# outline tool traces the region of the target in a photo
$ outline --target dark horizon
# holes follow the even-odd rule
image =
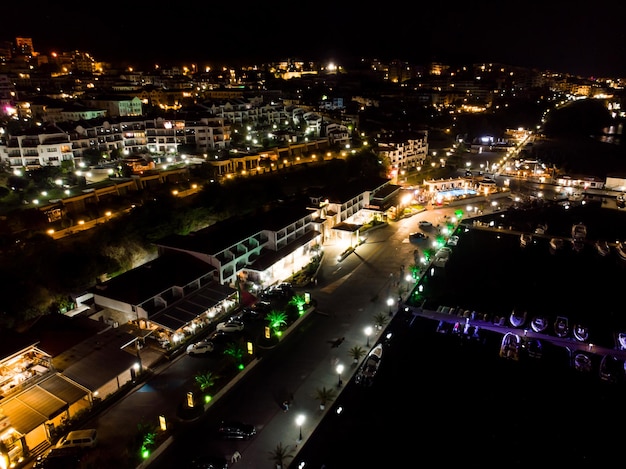
[[[44,0],[31,0],[27,17],[21,5],[13,3],[3,6],[4,18],[22,18],[26,22],[6,21],[3,25],[3,39],[13,41],[18,37],[32,37],[36,52],[79,50],[89,52],[99,61],[141,63],[260,63],[294,58],[300,60],[347,60],[351,58],[378,58],[385,61],[397,59],[417,64],[438,61],[445,63],[470,63],[491,62],[589,77],[626,78],[626,57],[618,51],[626,41],[626,31],[612,24],[612,19],[626,17],[626,4],[615,2],[594,10],[572,6],[563,12],[560,6],[541,4],[539,9],[529,5],[512,12],[501,10],[501,4],[458,5],[454,8],[436,5],[419,5],[388,2],[382,7],[372,10],[345,2],[334,4],[329,10],[320,5],[303,12],[272,0],[263,4],[240,2],[235,8],[222,4],[198,4],[194,2],[166,9],[152,9],[139,5],[125,5],[123,10],[86,11],[83,4],[71,0],[63,9]]]

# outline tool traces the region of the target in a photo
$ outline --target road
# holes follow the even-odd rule
[[[345,364],[341,378],[348,382],[356,368],[347,352],[353,346],[367,347],[366,326],[373,326],[373,318],[376,314],[389,311],[388,298],[397,299],[402,264],[407,266],[412,262],[415,246],[408,242],[408,233],[416,231],[418,220],[428,219],[437,225],[445,214],[452,215],[452,208],[422,213],[368,233],[367,241],[340,263],[335,260],[339,249],[334,246],[325,246],[325,255],[317,286],[309,290],[317,303],[317,311],[286,338],[274,354],[264,359],[244,379],[223,397],[198,421],[186,424],[171,446],[151,464],[151,468],[167,468],[180,463],[182,454],[187,458],[200,454],[231,456],[237,450],[243,455],[236,467],[247,468],[272,467],[267,455],[279,442],[300,448],[324,415],[313,395],[315,390],[321,386],[337,389],[339,377],[336,370],[338,364]],[[237,419],[256,424],[258,435],[251,441],[222,441],[213,437],[218,423],[223,418]],[[302,413],[306,421],[302,424],[303,441],[298,443],[299,431],[294,418]],[[292,404],[288,412],[284,412],[279,405],[286,399],[292,399]],[[339,337],[346,337],[338,348],[333,348],[329,342]],[[378,338],[381,331],[377,331],[368,340],[372,346]]]

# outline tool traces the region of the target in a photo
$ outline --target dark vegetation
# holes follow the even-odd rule
[[[138,266],[156,255],[154,241],[172,234],[186,234],[235,215],[243,215],[305,195],[311,187],[331,187],[343,184],[350,180],[379,175],[380,166],[373,152],[363,152],[344,159],[337,159],[311,166],[303,165],[293,166],[282,171],[254,177],[234,179],[223,184],[207,183],[199,194],[184,198],[174,198],[168,190],[147,191],[137,199],[139,203],[129,214],[117,217],[95,228],[55,241],[45,233],[45,224],[34,232],[24,228],[18,234],[6,229],[1,237],[0,276],[0,290],[3,299],[0,311],[0,327],[13,328],[40,315],[71,309],[74,297],[100,282]]]

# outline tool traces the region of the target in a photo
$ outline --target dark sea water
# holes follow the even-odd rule
[[[532,467],[538,465],[550,467],[605,467],[622,454],[622,433],[618,425],[626,416],[626,398],[624,384],[602,382],[595,373],[582,374],[559,359],[558,351],[546,350],[544,358],[513,361],[498,357],[500,334],[487,332],[480,340],[470,340],[461,336],[437,333],[435,321],[423,318],[404,323],[399,316],[390,327],[396,336],[384,350],[379,374],[372,388],[364,388],[350,382],[289,468],[370,468],[459,466],[475,468]]]

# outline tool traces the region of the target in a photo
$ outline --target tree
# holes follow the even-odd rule
[[[272,310],[266,317],[267,321],[268,321],[271,328],[275,330],[279,329],[283,326],[287,324],[287,316],[285,312],[277,310]]]
[[[194,379],[200,388],[201,391],[204,391],[211,387],[215,385],[217,377],[213,372],[206,370],[194,375]]]
[[[376,328],[381,329],[387,324],[388,320],[389,320],[387,315],[383,313],[378,313],[373,317],[374,323]]]
[[[241,344],[235,342],[231,342],[225,347],[224,354],[231,357],[234,361],[237,366],[241,368],[243,367],[242,359],[244,355],[244,350]]]
[[[317,388],[314,394],[314,398],[319,401],[320,405],[320,409],[324,409],[326,404],[331,401],[335,399],[337,395],[336,389],[323,387],[321,388]]]
[[[294,449],[289,445],[284,445],[280,441],[275,448],[271,451],[269,451],[269,459],[273,461],[276,465],[276,469],[281,469],[285,463],[287,459],[293,458],[294,454]]]
[[[96,149],[86,149],[83,153],[83,157],[84,157],[89,167],[90,166],[95,166],[99,164],[102,158],[102,155],[100,151]]]
[[[364,349],[360,346],[354,346],[348,350],[348,353],[351,358],[353,358],[353,364],[357,364],[360,359],[366,354],[366,350]]]

